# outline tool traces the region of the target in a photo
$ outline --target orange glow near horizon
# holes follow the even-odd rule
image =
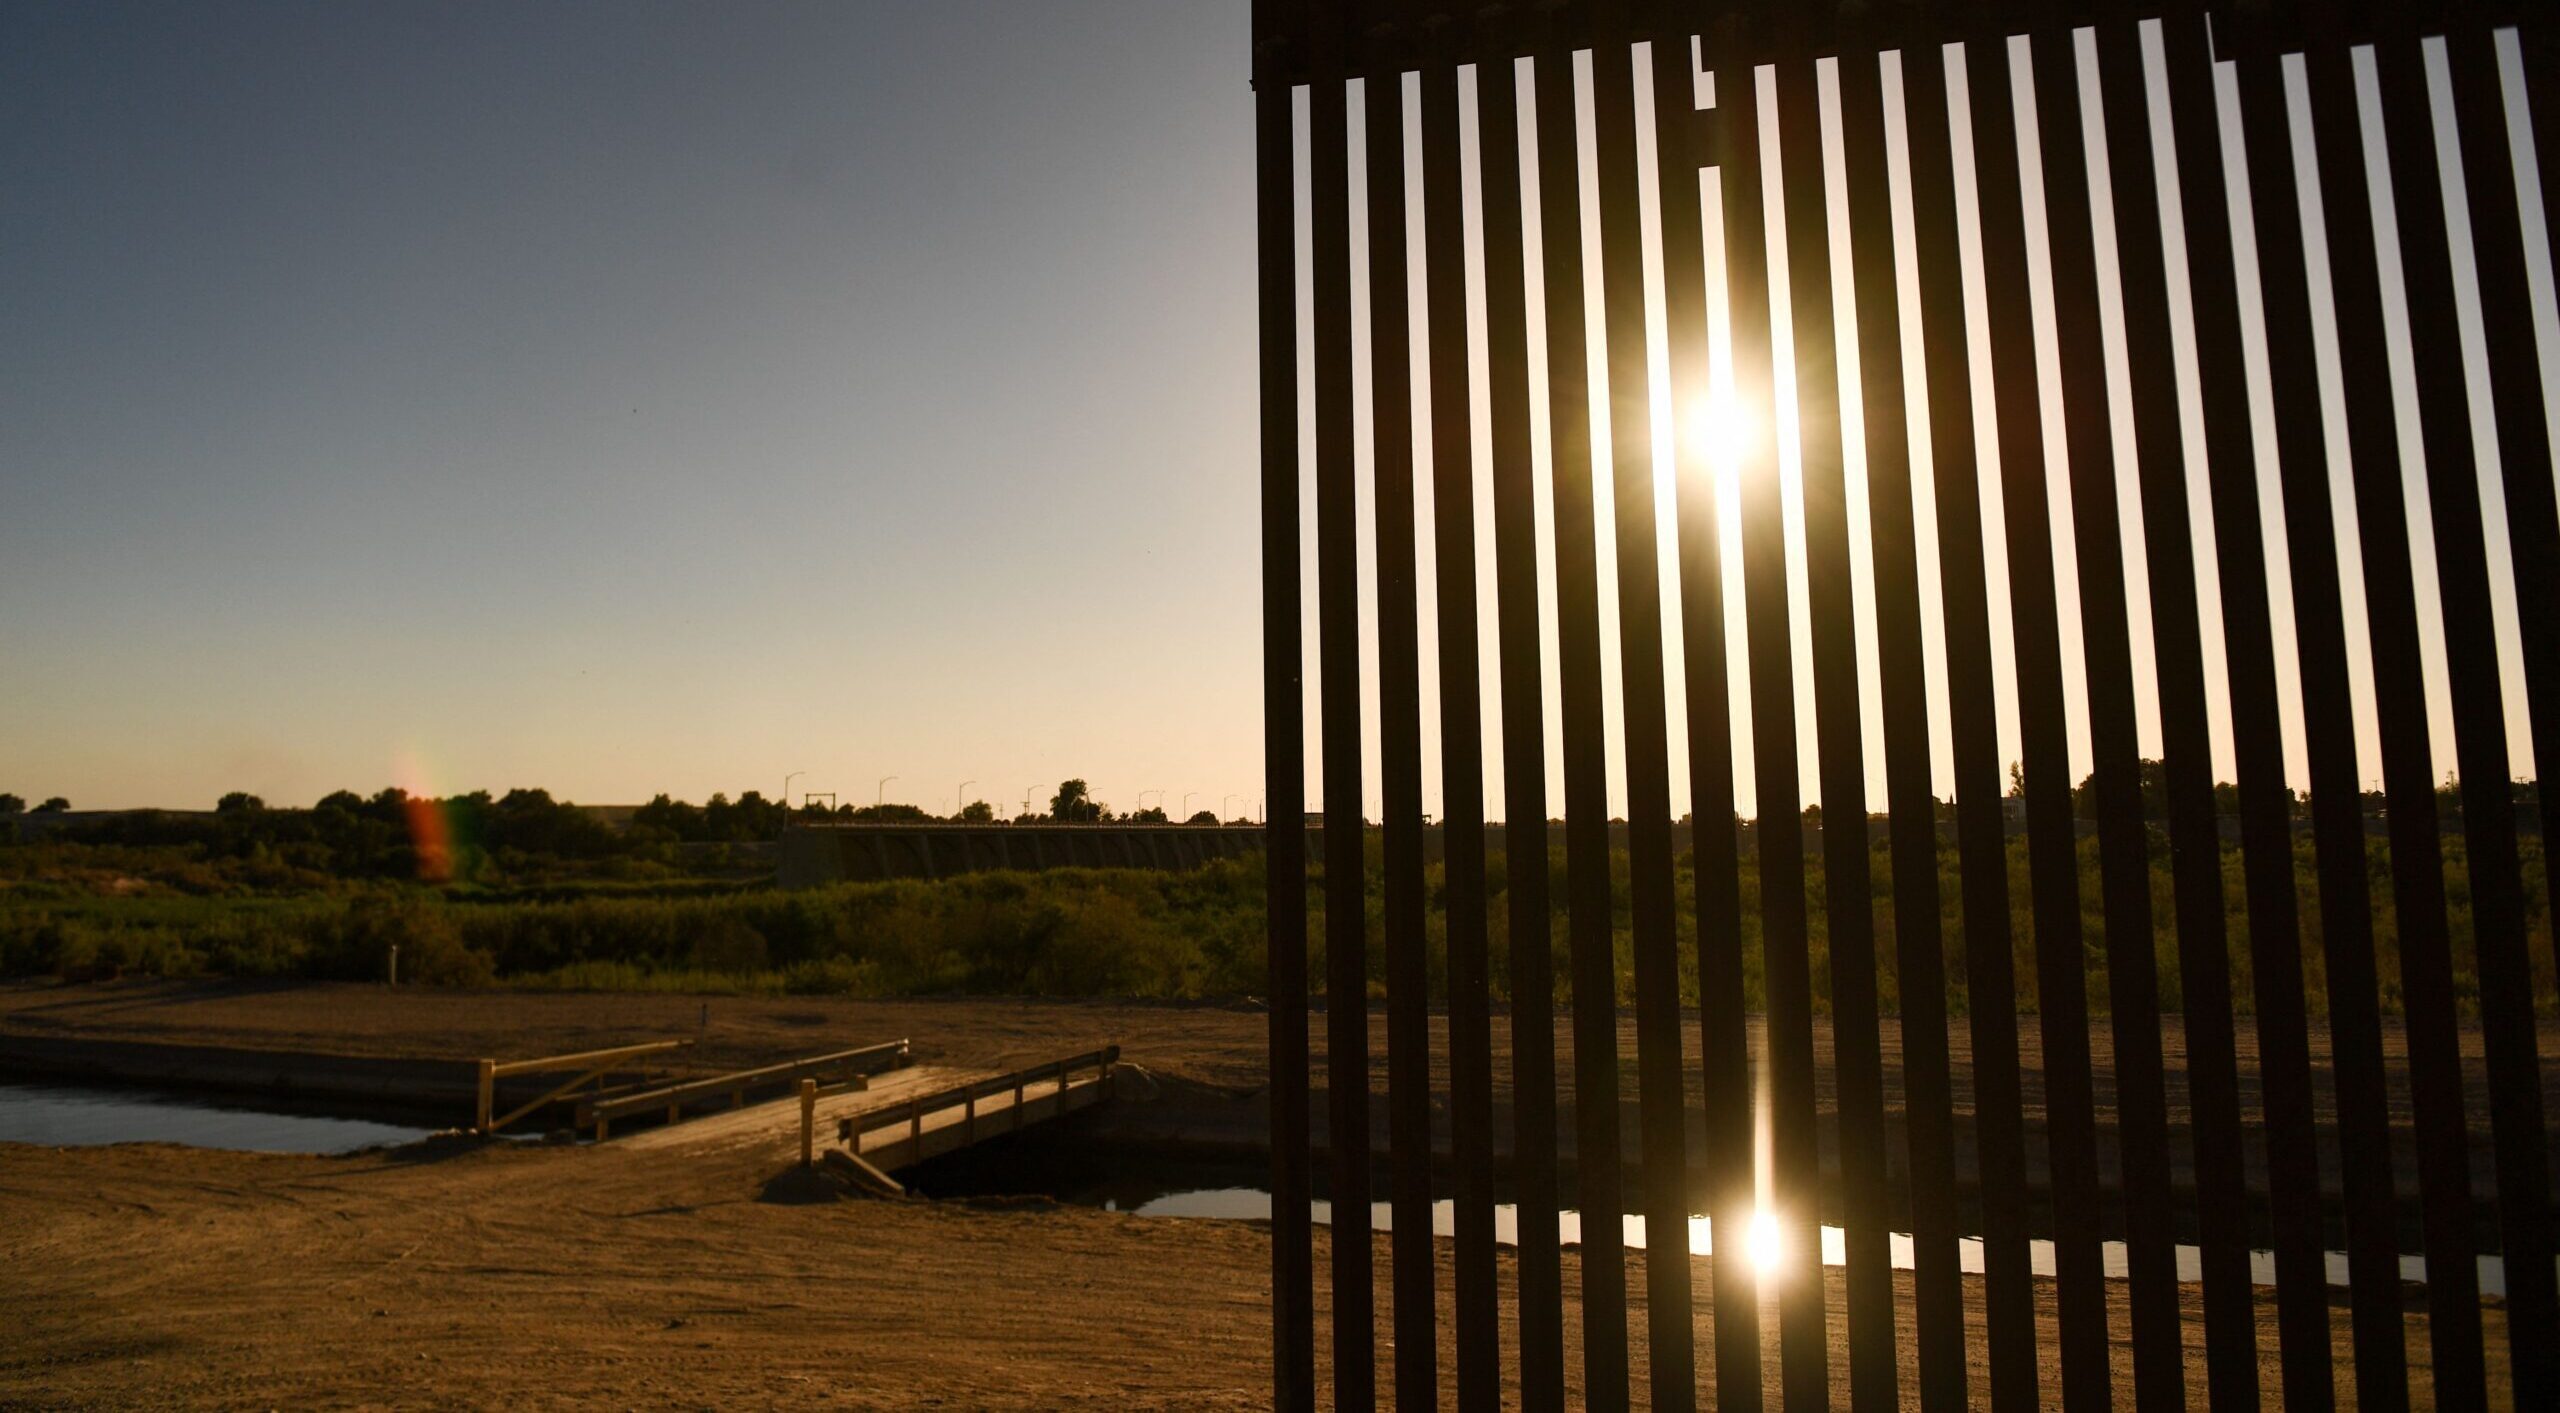
[[[405,795],[404,812],[417,862],[417,874],[421,882],[439,883],[451,880],[454,871],[450,821],[426,782],[425,773],[415,753],[403,751],[395,764],[395,774]]]

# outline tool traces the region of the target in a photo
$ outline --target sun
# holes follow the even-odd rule
[[[1766,1207],[1755,1212],[1746,1231],[1745,1252],[1757,1272],[1767,1274],[1782,1264],[1783,1254],[1780,1232],[1773,1213]]]
[[[1727,390],[1720,389],[1689,401],[1683,420],[1682,433],[1692,451],[1718,479],[1729,477],[1739,461],[1745,441],[1746,416]]]

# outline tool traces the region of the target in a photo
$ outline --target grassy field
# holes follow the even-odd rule
[[[725,878],[567,878],[498,887],[334,881],[281,889],[230,860],[201,858],[183,849],[32,843],[0,849],[0,976],[126,974],[363,979],[380,977],[396,943],[403,979],[435,985],[890,995],[1024,994],[1177,998],[1253,994],[1263,990],[1265,883],[1259,858],[1225,861],[1191,873],[1071,870],[839,885],[795,893]],[[2527,838],[2525,857],[2539,1008],[2560,1011],[2553,975],[2550,898],[2540,838]],[[2035,965],[2023,840],[2012,840],[2007,858],[2020,1007],[2034,1009]],[[2459,992],[2466,1009],[2477,1000],[2461,839],[2444,840]],[[2079,886],[2092,1002],[2104,1004],[2106,975],[2095,840],[2082,841]],[[2386,842],[2373,839],[2368,853],[2387,1006],[2396,1009],[2399,971]],[[2182,994],[2166,858],[2154,856],[2154,944],[2164,1003],[2175,1010]],[[1890,852],[1879,843],[1869,863],[1885,1008],[1897,1008]],[[2313,863],[2307,842],[2296,860],[2309,991],[2316,1007],[2326,994]],[[1966,1006],[1956,855],[1940,851],[1941,927],[1958,1008]],[[2245,1010],[2251,993],[2238,850],[2225,849],[2223,859],[2237,998]],[[1821,859],[1808,858],[1812,961],[1819,1005],[1827,992],[1829,930]],[[1747,859],[1742,874],[1744,955],[1751,1005],[1761,1005],[1759,880]],[[1494,987],[1502,995],[1508,944],[1505,861],[1492,865]],[[1615,856],[1620,1001],[1632,997],[1624,853]],[[1445,976],[1441,877],[1433,867],[1427,943],[1435,986]],[[1311,971],[1321,979],[1326,894],[1320,876],[1310,894]],[[1553,935],[1564,936],[1565,862],[1559,848],[1550,859]],[[1694,919],[1683,907],[1683,994],[1694,1001]],[[1380,882],[1373,838],[1364,907],[1378,936]],[[1383,986],[1382,948],[1369,956],[1372,991]],[[1678,860],[1682,899],[1693,896],[1690,859]]]

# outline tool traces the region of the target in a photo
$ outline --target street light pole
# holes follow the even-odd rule
[[[787,773],[782,791],[782,804],[785,809],[789,809],[789,794],[791,781],[802,774],[808,773],[805,768]]]
[[[1229,807],[1229,802],[1238,799],[1237,795],[1231,793],[1223,796],[1221,803],[1221,816],[1222,820],[1233,817]]]
[[[967,804],[966,794],[969,787],[977,783],[973,780],[963,781],[955,792],[954,803],[954,818],[964,812]]]
[[[893,775],[880,778],[875,791],[875,814],[885,801],[885,785],[900,778]]]
[[[1181,811],[1186,822],[1191,812],[1190,807],[1191,800],[1197,797],[1201,792],[1192,791],[1186,793],[1184,797]]]

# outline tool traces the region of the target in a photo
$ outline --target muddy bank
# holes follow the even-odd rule
[[[115,1086],[132,1086],[269,1103],[288,1108],[317,1106],[357,1116],[466,1123],[476,1103],[476,1066],[465,1062],[64,1037],[0,1033],[0,1077]]]
[[[144,1069],[170,1057],[201,1073],[255,1081],[263,1067],[300,1085],[343,1088],[347,1101],[392,1083],[417,1086],[442,1123],[468,1122],[470,1060],[583,1050],[658,1038],[694,1039],[664,1067],[677,1074],[733,1069],[888,1039],[910,1038],[918,1061],[1003,1069],[1114,1043],[1123,1047],[1127,1102],[1079,1120],[1077,1131],[1124,1154],[1260,1162],[1268,1156],[1265,1080],[1269,1016],[1257,1005],[978,998],[711,997],[615,993],[460,992],[356,985],[138,982],[109,985],[0,984],[0,1074],[14,1053],[77,1052]],[[2396,1028],[2388,1033],[2394,1155],[2408,1250],[2417,1248],[2415,1159],[2402,1043]],[[2191,1191],[2183,1033],[2174,1016],[2165,1027],[2174,1183],[2182,1196]],[[1898,1025],[1884,1027],[1888,1141],[1897,1206],[1903,1201],[1902,1072]],[[2043,1186],[2042,1069],[2029,1016],[2022,1062],[2031,1186]],[[1956,1026],[1955,1059],[1959,1184],[1973,1191],[1971,1062],[1963,1025]],[[1509,1153],[1509,1020],[1494,1018],[1497,1151]],[[1828,1063],[1815,1076],[1826,1178],[1836,1178],[1837,1118]],[[2317,1088],[2323,1179],[2334,1197],[2339,1175],[2332,1090]],[[2482,1238],[2494,1245],[2493,1167],[2483,1124],[2470,1170],[2483,1201]],[[1559,1058],[1560,1148],[1575,1161],[1570,1047]],[[2477,1030],[2463,1033],[2465,1084],[2485,1114],[2486,1078]],[[2101,1115],[2112,1109],[2111,1045],[2103,1027],[2092,1038]],[[1689,1113],[1701,1108],[1695,1016],[1684,1026]],[[2254,1113],[2256,1089],[2254,1030],[2240,1030],[2243,1104]],[[1637,1131],[1633,1065],[1624,1066],[1621,1130],[1630,1159]],[[1372,1084],[1384,1093],[1384,1018],[1372,1014]],[[2262,1192],[2266,1156],[2253,1131],[2244,1157]],[[2113,1127],[2100,1122],[2101,1172],[2115,1172]],[[1309,1135],[1320,1153],[1328,1141],[1319,1094]],[[1373,1105],[1373,1145],[1387,1149],[1385,1105]],[[1620,1018],[1621,1055],[1634,1054],[1633,1019]],[[1434,1052],[1445,1059],[1445,1018],[1432,1019]],[[1816,1024],[1817,1056],[1831,1054],[1827,1022]],[[2326,1033],[2313,1031],[2315,1063],[2326,1069]],[[2560,1073],[2552,1074],[2546,1106],[2560,1110]],[[1320,1065],[1325,1032],[1320,1016],[1311,1031]],[[193,1053],[206,1050],[256,1052],[245,1060]],[[2113,1199],[2103,1215],[2112,1232],[2122,1229]],[[2181,1200],[2179,1215],[2191,1238],[2192,1202]],[[1435,1118],[1445,1153],[1445,1111]],[[1704,1159],[1693,1133],[1691,1163]]]

